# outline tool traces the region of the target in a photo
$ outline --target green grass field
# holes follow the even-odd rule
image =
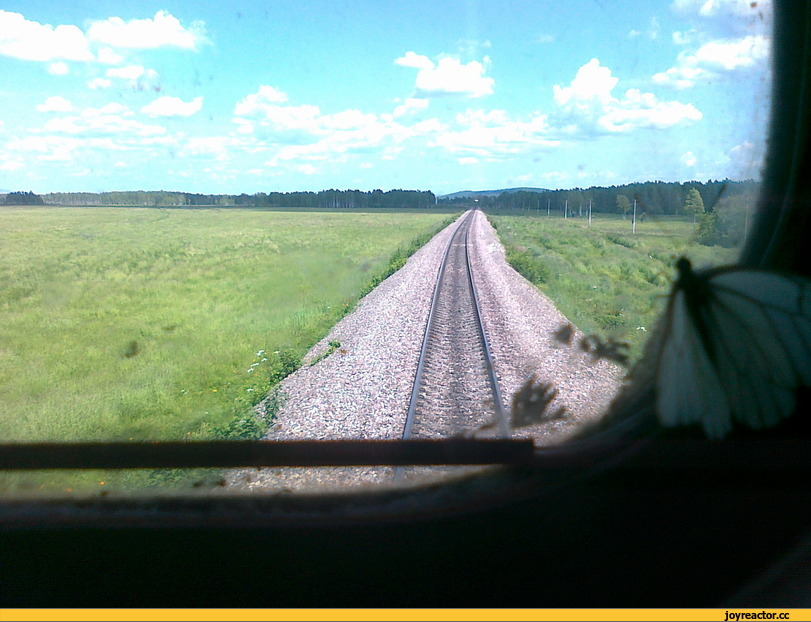
[[[673,217],[637,222],[636,233],[632,233],[630,218],[625,220],[619,215],[595,214],[589,227],[586,219],[547,217],[545,213],[517,212],[488,213],[506,250],[508,261],[523,275],[538,286],[577,327],[586,333],[629,343],[631,361],[637,358],[656,318],[664,310],[664,298],[675,275],[674,262],[681,255],[688,257],[696,267],[734,263],[738,250],[703,246],[693,243],[694,229],[692,222]]]
[[[0,437],[5,441],[146,440],[256,437],[264,427],[251,416],[251,406],[264,397],[271,385],[298,366],[301,356],[388,272],[395,270],[451,216],[448,212],[228,210],[172,210],[121,208],[17,208],[0,210]]]

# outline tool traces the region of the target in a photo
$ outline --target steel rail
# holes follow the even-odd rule
[[[460,227],[462,227],[470,217],[470,214],[464,221],[460,222],[456,229],[451,236],[441,262],[432,296],[431,303],[424,333],[421,350],[416,371],[415,378],[408,409],[402,437],[405,441],[410,438],[412,425],[421,386],[425,360],[429,345],[430,335],[433,324],[438,296],[442,283],[452,245]]]
[[[500,434],[504,437],[510,437],[510,431],[497,378],[495,372],[493,360],[481,314],[479,300],[473,274],[470,258],[470,248],[468,241],[470,226],[465,230],[465,246],[467,273],[474,304],[474,310],[477,321],[477,327],[482,341],[485,358],[485,364],[493,392],[497,423]]]
[[[438,273],[425,330],[413,387],[402,438],[405,440],[409,439],[419,397],[419,392],[422,385],[425,360],[429,347],[430,336],[432,331],[437,303],[443,283],[443,279],[451,248],[460,232],[460,227],[465,227],[464,233],[465,254],[468,282],[472,296],[475,315],[477,319],[477,330],[482,340],[485,365],[494,398],[498,429],[502,436],[509,437],[509,429],[504,411],[503,403],[494,369],[492,356],[486,336],[480,313],[477,291],[473,280],[468,241],[470,228],[475,212],[471,211],[459,225],[452,235],[444,254]]]

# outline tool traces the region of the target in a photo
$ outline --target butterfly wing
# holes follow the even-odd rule
[[[684,291],[676,290],[671,299],[667,315],[665,319],[667,332],[658,359],[656,378],[656,409],[661,422],[668,427],[701,423],[710,437],[715,438],[725,435],[731,427],[730,410],[724,389],[703,345],[698,330],[687,309]]]
[[[700,279],[705,293],[700,304],[690,309],[686,297],[689,293],[677,287],[672,295],[667,322],[668,330],[659,359],[657,371],[657,408],[661,422],[668,426],[700,422],[710,438],[721,438],[729,432],[733,420],[753,429],[773,426],[793,412],[797,386],[811,386],[811,281],[763,271],[726,269],[693,276]]]

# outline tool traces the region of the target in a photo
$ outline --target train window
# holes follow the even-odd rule
[[[679,256],[698,267],[734,263],[782,267],[762,233],[775,223],[761,190],[772,101],[772,2],[694,0],[549,2],[461,2],[376,2],[176,3],[159,9],[128,1],[102,4],[7,2],[0,12],[0,66],[5,77],[0,122],[0,275],[0,439],[4,444],[0,490],[3,497],[92,498],[162,493],[233,495],[419,485],[494,465],[530,465],[539,446],[554,446],[597,430],[665,307]]]

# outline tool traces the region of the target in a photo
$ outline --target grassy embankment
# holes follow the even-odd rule
[[[506,249],[509,263],[548,296],[571,322],[584,332],[629,343],[631,362],[637,358],[657,316],[663,311],[665,297],[674,276],[674,260],[684,254],[696,267],[734,262],[737,253],[735,249],[701,246],[693,242],[694,226],[689,220],[673,218],[638,221],[635,235],[631,230],[631,221],[620,216],[596,214],[590,227],[585,219],[549,217],[544,213],[518,215],[514,212],[498,212],[488,215]]]
[[[171,210],[104,208],[0,209],[0,437],[5,441],[141,440],[236,438],[257,438],[267,426],[252,415],[252,408],[279,380],[297,367],[303,354],[371,288],[395,270],[449,218],[449,212],[226,210]],[[0,488],[11,486],[31,478],[6,476],[0,482]],[[141,485],[147,480],[130,474],[119,479]],[[75,481],[96,480],[98,475],[89,475]]]

